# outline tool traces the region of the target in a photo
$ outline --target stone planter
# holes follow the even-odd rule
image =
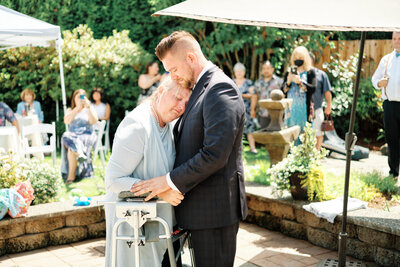
[[[294,172],[289,178],[291,187],[290,188],[290,192],[294,200],[307,200],[308,198],[307,191],[307,187],[303,187],[302,188],[301,183],[304,178],[300,177],[305,175],[303,174],[305,173]]]

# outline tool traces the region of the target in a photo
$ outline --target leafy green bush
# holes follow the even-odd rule
[[[360,179],[364,182],[369,186],[373,186],[378,189],[380,193],[391,195],[396,194],[400,194],[400,190],[396,185],[396,180],[391,177],[392,176],[383,177],[381,173],[377,171],[373,171],[373,172],[366,173],[364,174],[360,174]]]
[[[282,193],[290,190],[290,182],[289,177],[295,173],[299,173],[304,179],[302,183],[302,187],[306,185],[309,190],[308,195],[310,201],[314,200],[314,194],[316,199],[321,201],[326,199],[326,195],[324,183],[324,173],[320,170],[321,160],[325,157],[326,151],[322,148],[320,152],[315,148],[316,142],[316,137],[315,132],[310,123],[306,123],[306,128],[305,126],[304,131],[300,136],[301,145],[295,146],[293,141],[290,146],[290,154],[280,162],[274,165],[266,171],[271,177],[271,184],[277,192]]]
[[[354,81],[357,69],[358,55],[357,53],[346,60],[342,60],[337,56],[331,56],[332,61],[328,64],[324,64],[324,68],[328,70],[332,83],[332,89],[334,96],[332,102],[332,115],[335,121],[335,127],[339,135],[343,136],[348,130],[348,126],[353,99]],[[359,93],[356,112],[355,132],[365,132],[374,134],[376,137],[378,134],[378,130],[383,127],[382,120],[382,101],[380,98],[380,91],[376,90],[372,85],[370,77],[366,78],[361,78],[359,88]]]
[[[18,163],[14,158],[12,154],[7,154],[3,151],[1,152],[0,153],[0,189],[5,188],[10,188],[12,187],[19,182],[27,180],[26,179],[26,172],[23,171],[20,167]]]
[[[62,180],[61,175],[59,169],[55,168],[44,162],[42,162],[36,159],[28,159],[30,160],[25,160],[21,166],[26,170],[26,178],[30,180],[32,185],[34,189],[34,194],[35,198],[32,204],[38,204],[51,202],[56,196],[60,189],[62,185]]]

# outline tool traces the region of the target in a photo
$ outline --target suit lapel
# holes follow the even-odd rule
[[[175,144],[178,144],[177,143],[180,138],[181,134],[181,130],[187,117],[195,103],[196,103],[198,98],[203,94],[211,78],[212,73],[219,69],[215,66],[215,65],[206,71],[200,79],[199,81],[193,89],[192,91],[192,95],[191,95],[184,113],[175,125],[174,130]]]

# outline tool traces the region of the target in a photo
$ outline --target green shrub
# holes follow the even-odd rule
[[[360,179],[365,182],[368,186],[373,186],[378,189],[381,193],[390,195],[395,194],[400,194],[400,190],[396,185],[396,180],[391,177],[392,176],[383,177],[381,173],[377,171],[372,171],[374,172],[369,172],[364,174],[360,174]]]
[[[60,189],[62,184],[62,180],[61,175],[59,169],[55,168],[52,166],[44,162],[42,162],[36,159],[24,160],[24,167],[26,170],[26,178],[30,179],[32,185],[34,189],[34,194],[35,198],[32,204],[38,204],[51,202],[56,196]]]
[[[12,154],[7,154],[1,151],[0,156],[0,189],[5,188],[10,188],[12,187],[19,182],[27,180],[26,179],[26,172],[24,172],[23,168],[20,167],[18,163],[14,158]]]
[[[348,131],[348,126],[353,99],[354,81],[357,69],[358,55],[356,53],[347,60],[341,60],[338,55],[334,56],[331,56],[332,61],[328,64],[324,64],[324,66],[327,70],[332,82],[332,89],[334,96],[332,103],[332,115],[334,119],[337,132],[342,136]],[[370,76],[369,78],[360,78],[359,93],[356,111],[355,132],[362,132],[371,134],[374,136],[378,136],[378,130],[383,127],[382,120],[382,101],[380,98],[380,91],[376,90],[372,85]]]

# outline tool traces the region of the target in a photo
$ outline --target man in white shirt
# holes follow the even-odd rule
[[[381,90],[383,99],[385,136],[388,146],[388,161],[390,169],[390,173],[396,180],[399,174],[400,154],[400,32],[394,32],[392,36],[392,43],[394,48],[393,52],[383,57],[380,62],[379,65],[372,78],[372,82],[374,87]]]

